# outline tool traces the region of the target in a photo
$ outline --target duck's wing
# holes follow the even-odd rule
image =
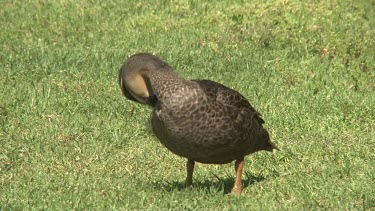
[[[260,113],[255,110],[255,109],[249,102],[246,98],[236,91],[216,82],[208,80],[194,80],[200,87],[207,96],[208,100],[216,102],[224,106],[229,107],[238,112],[237,114],[239,119],[246,118],[247,115],[253,116],[257,120],[259,124],[263,124],[265,122],[262,118]]]

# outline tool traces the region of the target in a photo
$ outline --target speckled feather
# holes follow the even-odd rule
[[[192,81],[196,84],[190,88],[190,91],[198,94],[187,97],[185,96],[183,104],[178,104],[178,110],[173,107],[164,105],[162,101],[158,101],[152,115],[152,125],[153,131],[163,145],[176,154],[189,159],[203,163],[217,163],[215,164],[227,163],[259,150],[268,150],[269,138],[268,132],[262,126],[263,120],[258,113],[242,95],[235,91],[215,82],[205,80],[203,81]]]

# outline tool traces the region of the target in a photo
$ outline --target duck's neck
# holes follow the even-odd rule
[[[166,105],[170,104],[171,105],[177,102],[181,102],[185,99],[189,98],[189,95],[193,94],[190,89],[191,89],[191,81],[185,79],[180,76],[174,71],[170,69],[163,69],[155,71],[150,71],[149,75],[149,79],[154,93],[159,101]]]

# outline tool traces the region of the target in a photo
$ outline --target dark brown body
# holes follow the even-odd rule
[[[238,162],[243,164],[244,156],[260,150],[271,151],[278,148],[270,140],[268,132],[261,126],[264,122],[260,115],[242,95],[231,89],[213,81],[201,80],[190,81],[182,78],[166,63],[155,56],[143,53],[134,55],[127,60],[120,71],[119,79],[121,88],[125,96],[134,101],[153,106],[151,121],[153,132],[163,145],[176,154],[188,159],[188,172],[187,185],[189,181],[189,166],[194,168],[194,162],[213,164],[219,164],[228,163],[236,160],[236,171]]]
[[[197,89],[196,94],[190,97],[186,97],[183,104],[178,110],[174,108],[163,107],[161,102],[157,102],[154,110],[152,114],[152,127],[155,134],[164,146],[174,153],[187,159],[203,163],[214,164],[219,164],[228,163],[241,158],[251,153],[261,150],[267,150],[272,151],[273,146],[270,142],[268,133],[262,126],[264,121],[244,97],[235,91],[215,82],[209,81],[194,81],[195,85],[193,89]]]

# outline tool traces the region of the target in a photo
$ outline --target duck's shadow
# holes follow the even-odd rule
[[[230,193],[233,187],[235,178],[229,174],[225,177],[221,177],[214,175],[217,178],[214,180],[210,179],[210,180],[207,179],[202,181],[197,178],[194,180],[193,178],[193,189],[204,190],[209,192],[214,191],[224,191],[224,195]],[[181,191],[186,189],[185,185],[185,181],[173,181],[159,180],[153,182],[154,188],[159,190],[161,189],[165,190],[169,192],[176,191],[176,190]],[[250,172],[245,171],[242,178],[243,190],[256,182],[260,182],[266,179],[265,177],[258,175],[251,174]]]

